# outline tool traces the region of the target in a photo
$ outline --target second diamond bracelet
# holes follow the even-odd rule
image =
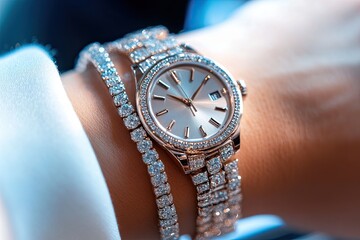
[[[174,204],[170,186],[168,182],[163,162],[159,158],[159,154],[153,146],[152,140],[148,137],[146,132],[140,124],[140,120],[136,112],[134,107],[130,102],[123,83],[113,63],[110,58],[109,54],[103,46],[98,43],[93,43],[88,46],[80,53],[78,62],[76,67],[78,71],[84,71],[89,63],[93,63],[107,87],[111,96],[112,96],[114,105],[117,109],[119,115],[122,119],[125,126],[130,132],[131,139],[136,143],[138,151],[142,154],[142,161],[146,164],[148,173],[150,177],[156,199],[156,203],[158,210],[160,236],[164,240],[171,240],[179,238],[179,227],[177,213]]]

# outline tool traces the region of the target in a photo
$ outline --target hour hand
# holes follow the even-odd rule
[[[188,107],[190,105],[189,101],[187,99],[177,96],[171,94],[167,94],[168,96],[187,105]]]

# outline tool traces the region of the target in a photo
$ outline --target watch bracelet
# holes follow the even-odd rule
[[[242,200],[241,185],[241,179],[238,169],[238,159],[230,160],[230,157],[234,155],[234,148],[231,142],[221,148],[217,155],[209,158],[202,154],[194,154],[188,156],[189,165],[193,167],[191,175],[195,186],[197,190],[198,210],[198,215],[196,223],[197,227],[196,239],[205,239],[233,231],[236,220],[241,217],[241,211],[240,204]],[[128,55],[131,61],[139,67],[142,73],[144,73],[159,61],[169,56],[181,53],[188,50],[182,45],[178,44],[174,36],[169,34],[168,30],[162,26],[156,26],[128,34],[123,38],[107,44],[106,47],[109,51],[116,51]],[[222,184],[213,184],[218,180]],[[217,171],[212,166],[217,165]],[[198,178],[203,180],[196,181]]]
[[[100,74],[102,79],[106,85],[120,116],[123,120],[125,126],[130,132],[131,140],[137,144],[137,149],[142,155],[142,161],[146,164],[148,173],[150,177],[156,199],[156,203],[158,210],[160,235],[162,240],[171,240],[179,238],[179,228],[177,212],[174,204],[170,186],[167,180],[167,176],[163,162],[159,158],[159,154],[153,146],[153,142],[147,135],[141,124],[134,107],[130,102],[123,83],[113,63],[110,58],[109,54],[103,46],[98,43],[93,43],[84,48],[80,53],[76,68],[79,71],[84,71],[90,61],[94,65]]]

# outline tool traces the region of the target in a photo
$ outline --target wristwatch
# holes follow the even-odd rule
[[[123,38],[106,45],[109,51],[118,51],[127,55],[133,64],[132,68],[136,83],[136,103],[137,113],[143,127],[151,138],[164,148],[181,167],[185,174],[190,175],[197,191],[198,208],[197,227],[197,239],[204,239],[230,232],[234,229],[234,224],[241,214],[240,203],[242,199],[240,186],[241,182],[238,167],[238,160],[233,158],[234,153],[240,149],[240,134],[239,125],[243,109],[242,98],[248,93],[244,81],[237,81],[225,70],[213,61],[203,56],[187,45],[178,43],[173,35],[169,34],[167,29],[163,25],[144,29],[127,35]]]

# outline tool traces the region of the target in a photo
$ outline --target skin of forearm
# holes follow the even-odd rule
[[[188,43],[201,53],[225,66],[235,77],[247,80],[249,93],[244,102],[244,113],[241,123],[241,148],[238,154],[244,198],[242,209],[244,216],[265,213],[276,214],[284,218],[289,224],[308,230],[324,231],[335,235],[360,236],[357,225],[360,221],[358,212],[360,199],[359,184],[360,155],[359,150],[359,134],[358,121],[360,116],[359,105],[353,103],[360,102],[359,72],[356,67],[357,59],[349,57],[347,62],[333,57],[319,67],[317,60],[312,54],[294,57],[288,50],[303,52],[316,52],[316,56],[327,53],[337,43],[329,42],[322,43],[319,39],[304,39],[298,42],[287,29],[275,33],[271,32],[267,25],[270,20],[261,18],[251,26],[244,25],[239,31],[235,31],[245,19],[240,19],[207,29],[179,36],[179,40]],[[99,75],[93,67],[89,67],[84,73],[69,72],[63,76],[63,83],[70,99],[87,133],[95,151],[109,188],[122,237],[126,239],[158,238],[156,205],[150,181],[140,155],[123,124]],[[179,221],[182,233],[194,234],[196,213],[196,193],[189,177],[185,176],[179,166],[157,145],[161,158],[165,164],[179,216]],[[135,85],[130,72],[130,64],[125,57],[112,53],[112,58],[125,84],[133,104],[134,103]],[[331,30],[324,18],[320,33],[325,35]],[[319,29],[306,27],[306,33],[317,36]],[[313,49],[313,45],[329,44],[329,49],[319,49]],[[267,39],[261,35],[278,34]],[[251,29],[255,25],[262,30]],[[282,43],[277,39],[286,39]],[[301,22],[295,22],[302,27]]]

